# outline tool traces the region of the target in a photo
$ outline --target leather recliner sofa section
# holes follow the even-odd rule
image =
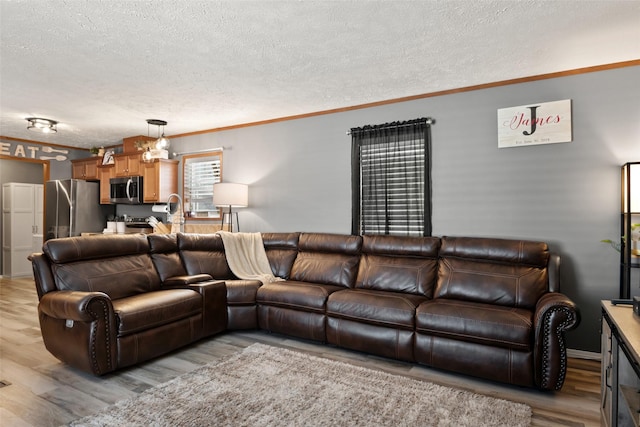
[[[203,275],[192,279],[198,283],[190,284],[186,278],[181,283],[163,284],[152,259],[150,240],[141,235],[66,238],[50,240],[44,243],[44,253],[31,255],[33,271],[39,299],[38,311],[41,331],[46,348],[57,358],[74,367],[98,375],[150,359],[226,329],[225,284]],[[163,259],[172,257],[171,252],[163,252]]]
[[[579,309],[559,290],[559,257],[550,254],[546,243],[503,239],[452,237],[355,236],[320,233],[262,233],[262,239],[273,274],[285,280],[266,284],[236,278],[227,265],[222,238],[214,234],[92,236],[47,240],[41,253],[31,256],[40,303],[38,309],[44,344],[50,352],[67,364],[98,375],[147,360],[225,330],[255,328],[516,385],[552,390],[562,388],[566,371],[565,333],[579,324]]]

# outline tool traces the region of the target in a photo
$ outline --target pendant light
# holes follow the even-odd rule
[[[158,126],[158,138],[155,143],[154,148],[160,150],[167,150],[170,145],[169,139],[164,135],[164,128],[167,124],[167,122],[163,120],[153,119],[148,119],[147,122],[149,125],[153,125]],[[162,127],[162,133],[160,137],[160,127]]]
[[[152,154],[149,147],[147,147],[142,156],[142,160],[147,163],[153,161]]]

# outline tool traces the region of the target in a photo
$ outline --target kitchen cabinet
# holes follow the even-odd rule
[[[177,184],[178,166],[179,161],[167,159],[152,159],[154,160],[142,164],[143,188],[143,201],[146,203],[165,202],[170,194],[178,192]]]
[[[98,180],[98,166],[101,164],[102,158],[98,156],[99,157],[93,157],[81,159],[77,159],[71,160],[72,166],[72,179],[94,180]]]
[[[123,153],[114,155],[114,173],[116,177],[138,176],[142,176],[142,164],[143,164],[140,152],[135,153]]]
[[[28,276],[32,275],[31,263],[27,258],[30,253],[42,251],[44,215],[43,202],[44,197],[43,184],[19,183],[7,183],[2,185],[2,242],[3,258],[2,275],[10,277]]]
[[[98,167],[98,175],[100,183],[100,204],[110,204],[110,179],[115,176],[115,165],[106,165]]]

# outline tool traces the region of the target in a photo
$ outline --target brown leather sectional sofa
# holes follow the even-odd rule
[[[73,237],[46,241],[42,253],[31,256],[40,303],[38,309],[44,343],[50,352],[68,365],[99,375],[141,362],[223,331],[256,328],[521,386],[550,390],[562,388],[566,370],[565,332],[577,326],[580,317],[575,304],[559,292],[559,257],[550,254],[546,243],[488,238],[434,237],[355,236],[319,233],[262,233],[263,241],[273,274],[286,280],[264,284],[258,281],[237,279],[227,265],[222,239],[217,235],[180,234]]]

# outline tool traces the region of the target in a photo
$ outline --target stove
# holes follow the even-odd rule
[[[127,217],[126,222],[125,220],[126,227],[131,228],[152,228],[152,226],[147,222],[146,218],[149,218],[147,217]],[[157,218],[160,223],[161,219]]]

